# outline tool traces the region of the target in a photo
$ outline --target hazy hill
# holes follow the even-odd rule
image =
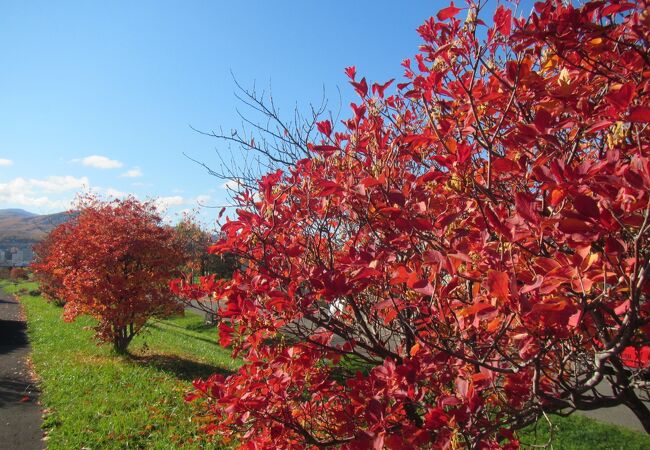
[[[0,218],[9,217],[34,217],[38,215],[21,209],[0,209]]]
[[[58,225],[68,220],[70,214],[66,212],[44,215],[37,215],[21,209],[0,209],[0,248],[11,244],[27,244],[37,242],[41,240],[54,228]]]

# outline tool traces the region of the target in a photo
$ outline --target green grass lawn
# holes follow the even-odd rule
[[[17,284],[0,280],[0,287],[9,292],[20,293],[27,315],[35,369],[41,381],[42,402],[46,411],[44,426],[48,433],[48,447],[52,449],[211,448],[219,445],[201,441],[200,418],[193,415],[192,406],[185,403],[182,396],[190,389],[191,380],[217,372],[225,372],[235,369],[241,361],[232,361],[230,352],[218,346],[216,331],[203,325],[203,318],[194,314],[163,320],[153,320],[142,335],[136,337],[129,348],[131,356],[117,356],[109,346],[97,346],[93,338],[92,319],[82,317],[72,324],[61,320],[61,309],[44,301],[42,297],[25,294],[38,288],[36,283],[26,282]],[[605,424],[577,415],[567,418],[553,417],[553,449],[650,449],[650,439],[648,435]],[[519,433],[523,446],[546,444],[549,436],[549,427],[544,421]]]
[[[553,431],[553,439],[549,448],[561,450],[589,450],[593,449],[604,450],[639,450],[650,449],[650,436],[644,433],[638,432],[625,428],[599,422],[578,414],[574,414],[568,417],[551,416]],[[550,428],[546,421],[539,421],[537,425],[518,432],[523,448],[532,447],[531,444],[542,445],[549,442]]]
[[[64,323],[61,318],[62,309],[44,301],[42,297],[22,294],[21,299],[27,315],[29,336],[33,347],[32,360],[41,384],[42,393],[41,401],[45,410],[44,427],[47,433],[47,446],[51,449],[90,449],[145,448],[150,449],[203,448],[200,418],[192,415],[192,406],[184,401],[184,394],[190,389],[192,380],[212,373],[230,371],[237,367],[240,361],[233,361],[229,351],[218,346],[216,329],[204,327],[202,317],[194,314],[162,320],[153,320],[143,333],[135,338],[129,348],[131,355],[117,356],[110,346],[98,346],[93,338],[93,319],[82,317],[73,323]],[[36,283],[21,283],[17,285],[3,281],[0,286],[9,292],[23,292],[38,289]]]

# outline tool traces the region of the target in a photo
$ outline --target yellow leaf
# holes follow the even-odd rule
[[[562,69],[559,76],[557,81],[559,85],[563,86],[567,86],[571,84],[571,78],[568,69],[564,68],[562,68]]]

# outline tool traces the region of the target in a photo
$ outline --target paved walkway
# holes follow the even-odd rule
[[[578,413],[605,423],[609,423],[629,428],[637,431],[644,432],[644,429],[641,423],[631,410],[625,406],[618,406],[607,408],[602,408],[590,411],[580,411]],[[603,394],[611,394],[612,392],[608,384],[604,382],[596,388]]]
[[[26,325],[20,316],[21,306],[12,296],[0,291],[0,448],[7,450],[40,450],[44,448],[43,435],[41,428],[42,418],[41,407],[37,404],[38,392],[30,377],[26,361],[30,348],[26,333]]]

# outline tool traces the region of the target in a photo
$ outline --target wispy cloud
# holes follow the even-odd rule
[[[20,177],[11,180],[5,183],[0,183],[0,204],[7,204],[20,206],[41,208],[49,211],[66,209],[70,206],[72,198],[69,195],[64,198],[59,198],[63,194],[69,193],[72,191],[76,192],[88,188],[90,183],[88,177],[83,177],[79,178],[71,176],[51,176],[41,179],[28,179]]]
[[[152,183],[148,183],[137,181],[131,183],[131,186],[136,187],[151,187],[155,185]]]
[[[159,210],[159,211],[163,211],[167,210],[171,206],[179,206],[185,204],[185,199],[181,196],[177,195],[175,196],[158,197],[154,201],[154,203]]]
[[[135,167],[121,174],[120,177],[133,178],[141,177],[143,174],[139,167]]]
[[[120,168],[124,165],[121,161],[111,159],[105,156],[97,155],[93,155],[78,159],[71,160],[74,162],[79,162],[85,166],[101,169],[113,169]]]
[[[9,159],[1,158],[0,159],[0,167],[7,167],[13,165],[13,161]]]

